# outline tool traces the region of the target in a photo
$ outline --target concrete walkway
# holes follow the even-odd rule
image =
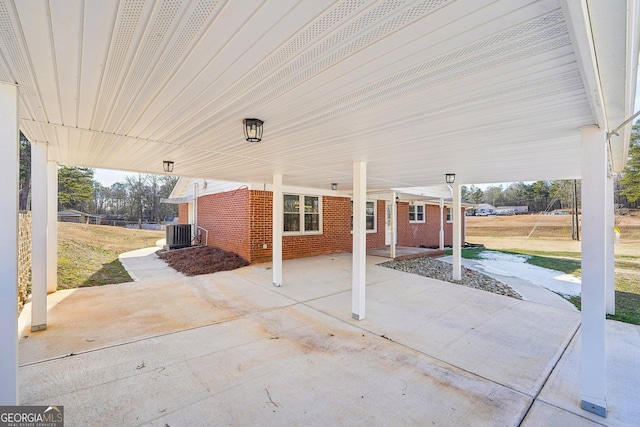
[[[130,251],[119,255],[119,260],[134,281],[161,281],[182,278],[183,274],[178,272],[169,266],[157,256],[156,252],[164,247],[166,239],[161,239],[156,242],[157,246]]]
[[[462,265],[466,268],[478,271],[499,281],[508,285],[522,296],[524,300],[555,307],[577,311],[574,305],[566,299],[555,293],[543,287],[518,277],[512,276],[506,276],[485,271],[479,270],[477,266],[482,261],[462,258]],[[438,258],[440,260],[452,264],[453,260],[452,255]]]
[[[36,333],[24,332],[20,342],[20,402],[25,405],[64,405],[68,425],[374,425],[527,425],[637,425],[640,413],[634,394],[640,385],[640,327],[609,321],[609,418],[603,419],[579,409],[579,312],[505,297],[376,266],[383,258],[367,257],[367,319],[360,321],[351,320],[350,253],[284,261],[284,287],[273,288],[269,264],[254,265],[230,272],[61,291],[51,298],[48,330]]]

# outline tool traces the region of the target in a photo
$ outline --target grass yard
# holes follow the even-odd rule
[[[539,215],[503,217],[467,217],[467,241],[471,243],[481,243],[488,249],[506,252],[530,255],[529,263],[575,275],[580,277],[580,243],[570,239],[571,233],[569,216]],[[616,314],[607,318],[640,325],[640,217],[616,217],[616,222],[622,230],[621,244],[615,246],[615,266]],[[580,309],[580,297],[567,298]],[[469,254],[470,257],[478,257],[478,251]],[[532,237],[527,238],[535,226]],[[465,248],[463,254],[470,250]]]
[[[165,233],[161,231],[143,230],[134,230],[117,227],[67,223],[58,223],[58,289],[63,289],[129,282],[131,278],[118,260],[118,255],[131,250],[147,247],[154,246],[156,241],[165,237]]]

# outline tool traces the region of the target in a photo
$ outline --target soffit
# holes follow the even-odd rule
[[[344,189],[351,187],[352,161],[367,161],[369,189],[441,184],[445,173],[454,172],[461,184],[580,177],[580,127],[596,123],[561,7],[556,0],[466,0],[310,1],[277,0],[253,1],[186,0],[98,2],[0,1],[0,79],[20,84],[20,128],[33,141],[48,141],[50,157],[61,163],[162,174],[162,160],[173,160],[178,175],[244,182],[270,182],[274,173],[283,174],[286,185],[324,187],[335,181]],[[256,145],[243,141],[242,118],[254,116],[265,121],[264,140]]]

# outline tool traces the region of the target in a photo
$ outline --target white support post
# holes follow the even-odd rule
[[[615,263],[614,253],[615,243],[615,238],[614,234],[615,220],[614,191],[614,181],[612,175],[608,173],[606,187],[606,195],[604,200],[606,220],[605,242],[606,264],[606,314],[615,315]]]
[[[54,161],[48,161],[47,168],[47,181],[48,185],[47,194],[47,281],[47,292],[50,293],[57,291],[57,223],[58,201],[58,174],[57,163]]]
[[[284,199],[282,187],[282,175],[277,175],[273,174],[273,202],[272,211],[273,215],[272,220],[272,259],[273,281],[273,286],[279,287],[282,286],[282,236],[284,224]]]
[[[363,320],[365,316],[366,263],[366,162],[357,161],[353,163],[353,232],[352,277],[352,317],[356,320]]]
[[[18,311],[17,307],[18,289],[18,232],[19,228],[18,209],[19,144],[17,98],[17,86],[0,82],[0,148],[2,152],[0,159],[0,186],[2,190],[3,199],[0,211],[0,224],[3,224],[3,243],[0,247],[0,383],[0,406],[9,406],[18,405]]]
[[[391,229],[390,252],[390,258],[394,260],[396,256],[397,226],[397,206],[396,199],[397,193],[394,191],[392,191],[391,196]]]
[[[444,199],[440,198],[439,202],[440,214],[440,221],[439,240],[439,248],[440,250],[444,250]]]
[[[32,197],[31,201],[32,219],[32,309],[31,328],[32,332],[44,330],[47,326],[47,265],[48,259],[47,254],[48,250],[47,243],[47,207],[48,203],[47,192],[48,185],[47,180],[47,143],[31,142],[31,175]]]
[[[607,204],[603,202],[607,194],[607,147],[605,130],[594,126],[582,128],[582,283],[581,314],[582,318],[581,333],[581,386],[582,408],[606,418],[606,360],[605,305],[606,264],[606,234],[612,230],[606,230],[606,208]]]
[[[462,240],[461,221],[462,223],[461,210],[461,188],[459,184],[453,184],[453,190],[452,194],[453,198],[452,214],[453,226],[453,239],[452,243],[453,255],[453,280],[461,280],[462,276],[462,267],[461,256]]]

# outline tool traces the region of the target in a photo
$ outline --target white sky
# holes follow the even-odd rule
[[[130,172],[114,170],[100,169],[94,169],[94,180],[98,182],[105,187],[109,187],[117,182],[125,183],[125,175],[135,175],[137,172]]]
[[[115,183],[118,182],[124,183],[126,175],[136,175],[138,172],[101,169],[94,169],[94,179],[99,182],[102,186],[109,187]],[[478,188],[484,191],[489,187],[494,186],[498,186],[502,185],[502,189],[506,189],[511,183],[497,183],[495,184],[473,184]],[[469,188],[472,184],[464,184]],[[531,184],[528,181],[527,184]]]

